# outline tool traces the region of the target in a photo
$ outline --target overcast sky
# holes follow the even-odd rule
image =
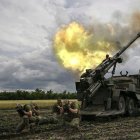
[[[62,67],[58,62],[53,51],[53,41],[55,33],[63,26],[68,24],[73,21],[76,21],[86,26],[93,24],[95,20],[103,24],[103,23],[112,21],[116,22],[121,22],[125,24],[126,18],[130,16],[134,11],[140,11],[140,0],[117,0],[119,1],[113,0],[0,0],[0,90],[9,89],[33,89],[40,88],[46,90],[53,89],[51,90],[60,91],[66,90],[71,91],[75,91],[75,80],[74,75]],[[135,47],[129,49],[127,52],[128,57],[126,62],[119,66],[117,71],[126,70],[126,69],[132,73],[137,73],[140,68],[140,47],[139,43],[135,43]],[[123,34],[127,36],[127,32]]]

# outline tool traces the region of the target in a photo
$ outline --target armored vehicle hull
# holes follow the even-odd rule
[[[94,95],[88,99],[85,100],[86,103],[82,102],[82,107],[80,113],[82,115],[86,115],[103,116],[107,116],[123,114],[134,115],[137,113],[138,109],[140,106],[140,75],[131,75],[129,76],[115,76],[105,80],[105,84],[101,86],[98,90]]]
[[[80,102],[81,100],[81,107],[80,112],[81,116],[88,115],[101,116],[105,116],[122,114],[134,115],[137,111],[140,106],[140,74],[132,75],[128,76],[128,72],[127,71],[125,75],[122,75],[122,71],[120,76],[114,76],[115,72],[116,64],[122,62],[121,56],[124,52],[136,39],[140,37],[140,33],[138,33],[136,37],[133,39],[124,47],[111,58],[107,55],[106,59],[102,61],[102,63],[98,65],[95,69],[87,69],[86,72],[81,75],[80,80],[79,82],[76,82],[77,97]],[[112,76],[106,80],[105,75],[113,66],[112,75]]]

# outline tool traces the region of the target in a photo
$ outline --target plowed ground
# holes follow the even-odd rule
[[[36,140],[86,140],[131,140],[140,139],[140,117],[119,117],[108,119],[98,119],[90,121],[84,121],[80,123],[80,130],[75,129],[77,128],[65,127],[61,125],[63,124],[46,124],[39,126],[35,126],[32,132],[29,132],[29,131],[25,129],[21,134],[17,134],[15,133],[15,129],[19,121],[19,117],[16,112],[15,110],[1,110],[0,113],[0,139],[4,139],[23,140],[27,139]],[[50,114],[50,110],[42,110],[40,114],[44,116]]]

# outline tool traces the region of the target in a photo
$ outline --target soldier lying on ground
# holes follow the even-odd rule
[[[37,118],[39,117],[33,116],[33,113],[31,105],[27,104],[23,105],[25,106],[18,105],[16,108],[18,113],[21,118],[21,121],[18,125],[16,129],[16,132],[19,133],[24,129],[26,129],[24,128],[30,129],[30,128],[31,125],[29,124],[33,123],[38,124],[39,119]]]
[[[64,125],[69,125],[74,127],[79,128],[79,124],[80,120],[79,115],[79,110],[78,103],[74,101],[70,102],[67,102],[64,106],[64,113],[63,117]]]
[[[63,106],[63,101],[60,99],[58,99],[56,104],[53,105],[52,110],[52,116],[48,116],[48,115],[45,117],[44,118],[42,122],[41,123],[40,121],[41,125],[43,121],[43,123],[50,123],[55,124],[61,121],[62,120]]]
[[[61,120],[62,116],[61,116],[63,112],[63,103],[61,99],[58,99],[56,104],[54,104],[54,106],[52,108],[52,116],[47,115],[43,117],[42,116],[39,122],[39,125],[46,124],[50,124],[48,123],[55,124],[57,123]]]

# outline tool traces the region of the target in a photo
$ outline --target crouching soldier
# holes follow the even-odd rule
[[[32,112],[32,116],[33,116],[30,121],[31,122],[35,122],[37,125],[41,119],[40,112],[38,105],[36,103],[32,103],[31,106]]]
[[[30,131],[33,132],[34,132],[34,127],[38,126],[39,124],[40,126],[40,121],[42,121],[42,116],[40,116],[40,111],[39,106],[35,103],[31,103],[30,106],[31,104],[32,116],[29,121],[30,125]]]
[[[21,108],[22,112],[21,110],[22,114],[19,116],[21,117],[21,121],[18,125],[16,129],[16,132],[19,133],[24,129],[26,128],[30,130],[30,123],[34,123],[32,122],[36,123],[37,119],[34,118],[32,110],[31,105],[26,105],[28,104],[24,105],[22,109]],[[17,108],[17,110],[20,115],[20,112],[18,110]]]
[[[58,99],[56,105],[55,103],[52,109],[53,117],[54,121],[55,120],[61,121],[62,119],[62,115],[64,111],[63,106],[63,101],[60,99]]]
[[[63,103],[61,99],[58,99],[57,102],[53,107],[53,114],[55,114],[59,116],[60,115],[62,115],[63,111]]]
[[[79,115],[79,110],[78,103],[74,101],[72,102],[70,102],[68,103],[66,108],[64,112],[64,118],[63,116],[64,122],[65,126],[67,124],[74,127],[79,128],[79,124],[80,120]]]
[[[37,104],[36,103],[32,103],[31,105],[32,111],[33,116],[39,116],[40,114],[39,108]]]

